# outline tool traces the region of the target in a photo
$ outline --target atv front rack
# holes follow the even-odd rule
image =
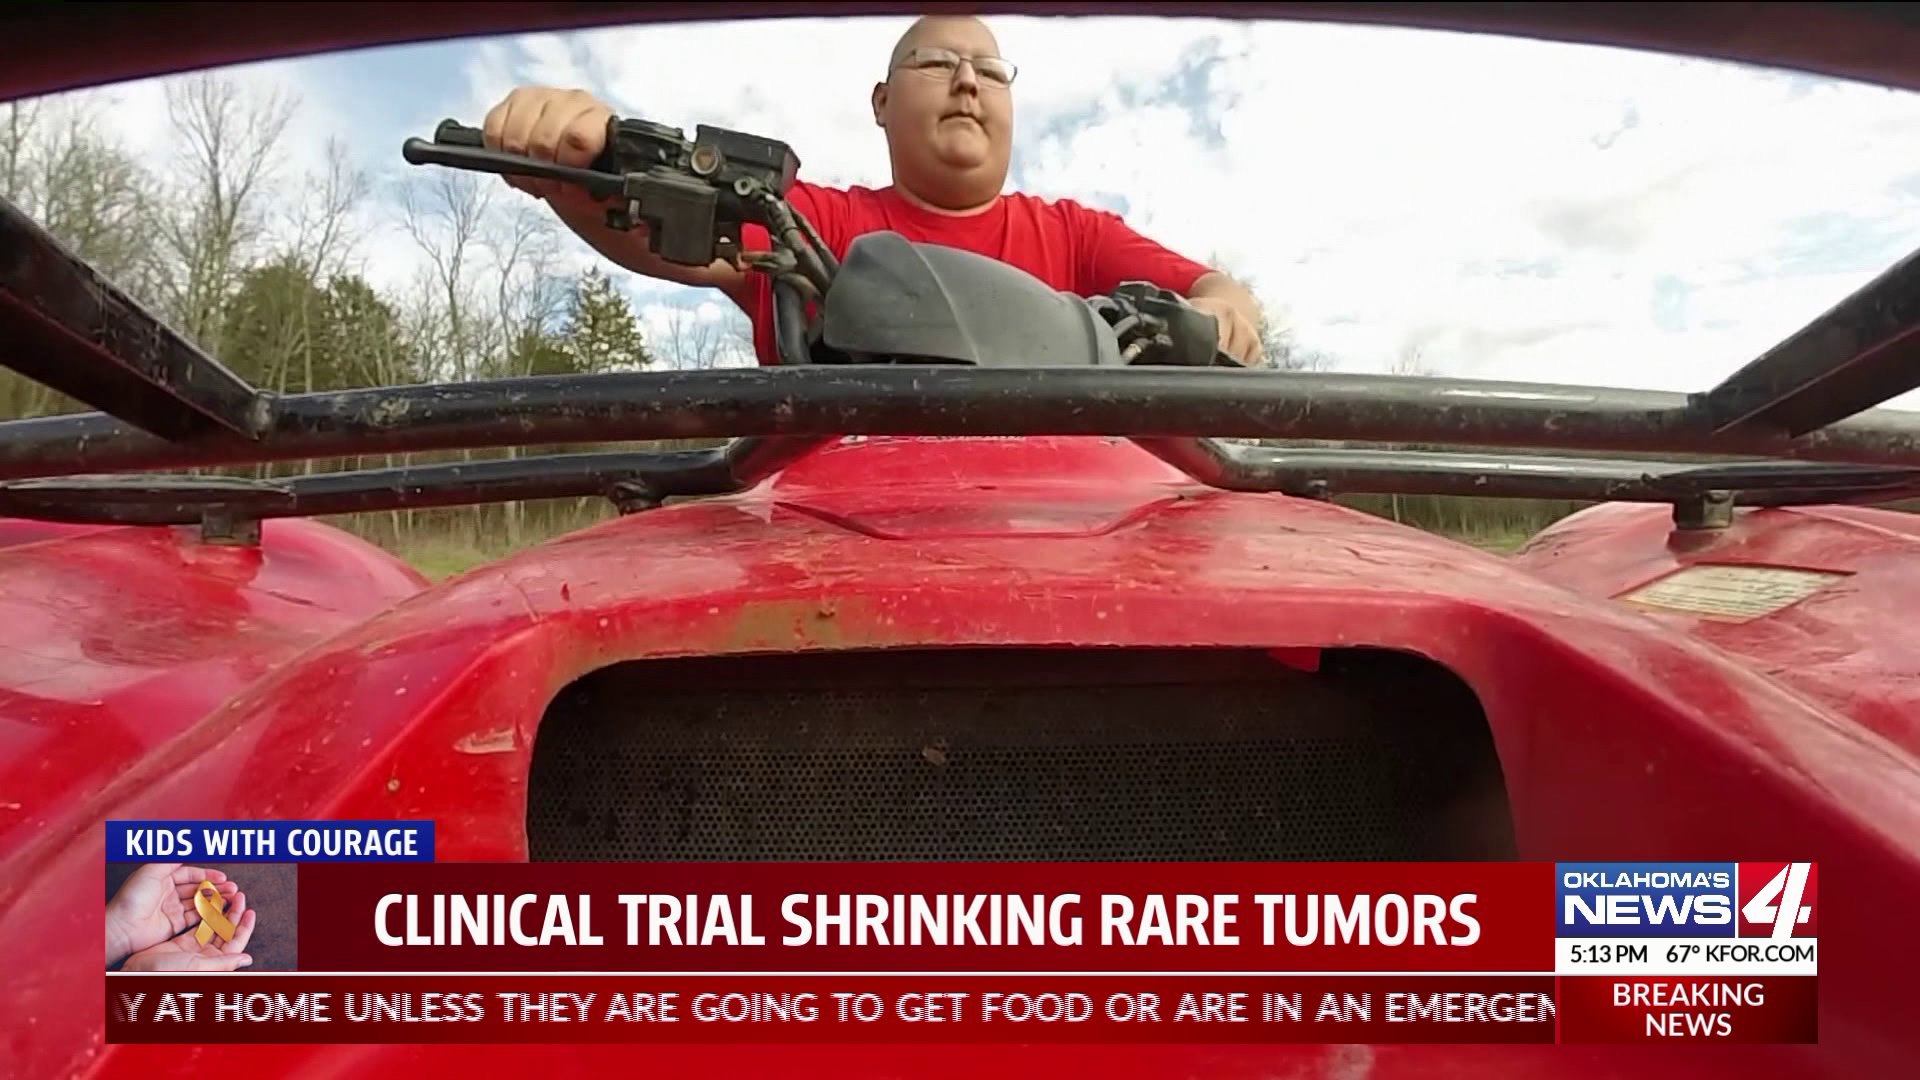
[[[471,463],[400,467],[268,480],[147,474],[18,480],[0,484],[0,515],[77,523],[136,525],[199,525],[242,539],[249,525],[267,519],[571,497],[603,497],[624,513],[653,508],[670,498],[732,494],[747,489],[816,443],[810,439],[740,439],[714,450],[567,454]],[[1582,501],[1632,501],[1672,503],[1682,524],[1711,525],[1735,505],[1768,506],[1878,502],[1920,497],[1920,469],[1790,462],[1714,465],[1666,461],[1398,451],[1247,447],[1200,439],[1142,439],[1136,441],[1201,482],[1223,489],[1322,498],[1341,493],[1518,497]]]
[[[281,397],[252,386],[149,314],[13,207],[0,202],[0,362],[99,412],[0,422],[0,514],[67,521],[191,523],[573,496],[603,496],[630,510],[674,496],[737,492],[826,440],[849,435],[1081,435],[1131,438],[1203,484],[1319,497],[1356,492],[1670,502],[1685,520],[1712,518],[1715,506],[1892,501],[1920,495],[1920,414],[1875,407],[1920,385],[1920,254],[1908,258],[1718,385],[1696,394],[1514,382],[1190,367],[980,368],[933,365],[804,365],[694,372],[644,372],[387,387]],[[685,438],[736,439],[723,449],[674,453],[560,454],[467,464],[418,466],[261,481],[137,473],[404,452]],[[1488,447],[1531,450],[1509,454],[1232,446],[1215,440],[1233,438]],[[800,319],[793,289],[781,289],[784,317]],[[1613,457],[1544,457],[1540,451],[1581,451]],[[1702,460],[1639,460],[1621,455],[1674,455]]]

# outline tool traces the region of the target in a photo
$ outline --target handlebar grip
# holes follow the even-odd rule
[[[445,119],[437,126],[434,136],[435,144],[480,148],[485,148],[484,135],[482,129],[465,126],[452,119]]]
[[[440,122],[434,131],[433,145],[486,150],[483,129],[463,125],[450,118]],[[615,135],[618,124],[617,118],[609,118],[607,148],[588,166],[591,170],[606,173],[615,172]]]
[[[490,150],[428,141],[416,137],[405,140],[402,147],[402,159],[413,165],[438,165],[510,176],[518,176],[560,181],[581,186],[596,199],[605,199],[620,195],[624,187],[624,177],[618,174],[570,167]]]

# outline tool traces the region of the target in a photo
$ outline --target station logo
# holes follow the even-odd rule
[[[1817,865],[1809,862],[1744,862],[1738,864],[1739,936],[1781,939],[1817,936],[1816,901]]]
[[[1556,863],[1556,933],[1558,937],[1691,938],[1735,936],[1737,863]]]
[[[1644,863],[1556,863],[1556,936],[1588,938],[1721,937],[1788,939],[1817,937],[1817,864],[1806,862]]]

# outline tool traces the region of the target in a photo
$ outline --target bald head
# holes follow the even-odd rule
[[[888,63],[889,72],[899,65],[911,50],[922,45],[933,45],[954,48],[953,41],[970,43],[973,48],[962,48],[955,51],[969,52],[976,51],[980,45],[986,46],[982,55],[998,55],[998,42],[984,22],[974,16],[930,15],[919,18],[905,31],[892,50]]]

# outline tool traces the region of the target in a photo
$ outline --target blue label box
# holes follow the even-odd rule
[[[1556,864],[1556,936],[1563,938],[1703,938],[1735,936],[1737,925],[1736,890],[1736,863],[1654,863],[1594,862]]]
[[[260,863],[347,862],[434,862],[434,823],[430,821],[107,821],[106,862]]]

